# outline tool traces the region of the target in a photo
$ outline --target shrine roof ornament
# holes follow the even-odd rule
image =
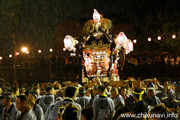
[[[94,33],[96,30],[96,32],[99,31],[99,27],[100,28],[104,31],[106,31],[106,33],[109,33],[109,31],[112,27],[112,21],[110,19],[104,18],[103,19],[103,15],[99,14],[99,12],[95,9],[94,8],[93,19],[91,20],[89,20],[85,23],[83,31],[83,34],[88,35]]]
[[[93,21],[97,23],[100,22],[101,17],[100,16],[99,12],[95,9],[94,10],[93,17]]]
[[[131,40],[127,38],[127,36],[123,33],[125,32],[121,32],[114,38],[109,34],[109,30],[110,30],[112,26],[112,22],[110,19],[104,18],[103,17],[96,9],[94,9],[93,18],[92,20],[88,20],[85,24],[83,32],[85,33],[87,37],[83,36],[84,41],[80,43],[74,38],[70,35],[66,35],[64,39],[64,49],[62,50],[67,50],[75,52],[77,50],[78,52],[81,56],[83,64],[83,75],[81,75],[85,77],[100,76],[108,76],[110,80],[112,75],[116,75],[120,74],[118,72],[119,68],[123,68],[125,60],[125,54],[129,54],[133,49],[133,44]],[[100,54],[93,54],[95,53],[102,53]]]

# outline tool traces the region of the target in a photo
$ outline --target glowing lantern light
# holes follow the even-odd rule
[[[0,56],[0,60],[2,60],[2,56]]]
[[[66,48],[63,48],[63,51],[66,51]]]
[[[161,40],[161,36],[158,36],[157,39],[160,40]]]
[[[19,55],[19,52],[16,52],[16,55]]]
[[[75,39],[71,36],[69,35],[66,35],[64,39],[64,43],[65,49],[70,50],[68,51],[73,51],[71,50],[75,51],[77,49],[73,46],[76,44],[77,40],[73,40]]]
[[[29,51],[26,51],[26,54],[29,54]]]
[[[135,39],[134,38],[133,43],[137,43],[137,40]]]
[[[51,48],[48,50],[51,52],[53,52],[53,49]]]
[[[27,47],[22,47],[22,52],[27,52]]]
[[[39,50],[38,49],[38,53],[41,53],[43,51]]]
[[[129,38],[128,41],[126,43],[126,54],[131,53],[129,52],[133,51],[133,44],[131,40]]]
[[[176,37],[176,35],[173,34],[172,37],[174,40]]]
[[[12,58],[12,54],[9,54],[9,58]]]
[[[96,9],[94,9],[93,18],[94,22],[96,22],[96,23],[100,21],[100,15]]]
[[[126,35],[122,32],[120,32],[117,38],[117,44],[120,45],[124,44],[127,40],[127,39]]]
[[[152,40],[149,36],[148,41],[150,42]]]
[[[70,53],[70,56],[76,56],[76,53]]]

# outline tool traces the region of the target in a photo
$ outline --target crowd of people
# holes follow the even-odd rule
[[[135,89],[133,83],[130,79],[127,83],[120,87],[111,86],[100,81],[97,76],[97,80],[96,84],[91,87],[86,84],[72,84],[65,82],[61,84],[57,81],[53,83],[50,83],[45,86],[38,84],[34,84],[28,87],[19,86],[17,83],[12,85],[6,82],[2,83],[2,87],[0,89],[0,100],[1,98],[0,107],[0,112],[1,116],[0,120],[122,120],[126,119],[139,120],[152,120],[156,119],[161,120],[180,120],[180,83],[176,82],[166,81],[162,82],[156,81],[155,83],[151,80],[141,80],[141,84],[137,87]]]
[[[173,57],[170,55],[155,55],[157,56],[148,57],[150,56],[147,57],[143,57],[139,56],[141,57],[135,56],[128,56],[126,59],[127,63],[128,63],[132,64],[136,66],[141,65],[148,64],[150,65],[158,63],[163,63],[167,65],[174,65],[172,66],[177,65],[175,66],[179,65],[180,60],[180,56],[179,55],[175,57]]]
[[[180,72],[180,66],[179,62],[180,58],[179,56],[173,57],[170,55],[158,55],[154,56],[150,56],[152,57],[146,56],[142,57],[134,56],[127,56],[126,59],[125,65],[122,71],[119,71],[119,73],[122,79],[125,79],[130,76],[139,77],[146,79],[146,78],[157,77],[160,79],[169,78],[176,80],[179,80],[180,76],[178,75],[180,75],[179,70]]]

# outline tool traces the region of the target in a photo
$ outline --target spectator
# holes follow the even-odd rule
[[[60,90],[56,92],[56,101],[58,101],[63,100],[64,94],[64,88],[60,89]]]
[[[136,107],[136,103],[134,99],[132,94],[130,95],[129,95],[125,101],[125,107],[129,109],[130,111],[134,111]]]
[[[124,86],[120,88],[120,94],[123,98],[125,101],[127,97],[126,94],[127,96],[127,91],[126,86],[125,88]]]
[[[111,97],[113,101],[115,106],[119,104],[124,105],[125,105],[125,102],[122,96],[118,93],[118,89],[117,88],[113,88],[111,91]]]
[[[19,92],[20,92],[20,95],[25,95],[25,91],[26,91],[24,87],[22,87]]]
[[[152,88],[148,88],[148,96],[145,100],[148,107],[148,109],[153,106],[159,104],[161,104],[161,102],[157,96],[156,97],[154,88],[150,87]]]
[[[85,92],[86,92],[84,87],[80,87],[79,90],[79,96],[76,101],[78,103],[81,105],[82,109],[86,107],[90,102],[91,98],[86,96],[85,97]]]
[[[164,63],[167,64],[168,64],[168,56],[166,54],[164,58]]]
[[[18,112],[18,110],[14,104],[12,102],[12,95],[8,92],[4,92],[1,97],[1,102],[4,107],[2,114],[2,116],[1,120],[17,120],[18,116],[19,116],[20,112]]]
[[[29,104],[31,108],[34,112],[36,116],[37,120],[44,120],[44,116],[43,109],[41,107],[41,105],[40,107],[37,103],[36,105],[37,96],[38,94],[36,92],[32,91],[28,94],[28,98]]]
[[[93,103],[92,107],[93,105],[94,111],[94,115],[93,120],[104,119],[112,119],[112,118],[114,114],[114,103],[112,99],[107,97],[107,95],[105,93],[105,86],[101,86],[103,85],[99,86],[98,87],[98,91],[99,97],[94,99]]]
[[[132,82],[130,80],[128,84],[128,85],[130,93],[132,94],[133,89],[134,91],[134,86]]]
[[[50,104],[51,106],[54,102],[55,103],[54,89],[53,87],[49,86],[47,87],[46,88],[46,95],[42,96],[39,100],[39,104],[42,108],[44,113],[45,115],[45,113],[48,108],[49,106],[50,108]]]
[[[84,108],[82,111],[81,120],[92,120],[94,112],[93,114],[93,107],[86,107],[88,108]]]
[[[93,86],[92,93],[93,96],[90,97],[94,98],[92,99],[97,98],[99,97],[98,92],[98,86]]]
[[[37,94],[37,99],[39,99],[43,96],[40,95],[40,88],[36,86],[34,87],[33,87],[32,91],[36,92]]]
[[[170,55],[169,57],[169,61],[172,66],[174,66],[174,62],[175,62],[174,58]]]
[[[180,56],[178,56],[177,55],[175,64],[178,65],[179,65],[180,60]]]
[[[1,97],[0,99],[0,118],[2,116],[3,106],[1,102]],[[2,95],[2,91],[3,91],[1,87],[0,88],[0,95]],[[1,78],[0,81],[1,83]]]
[[[176,82],[175,85],[175,103],[180,103],[180,82]]]
[[[13,86],[12,89],[12,99],[13,97],[12,102],[15,102],[16,100],[16,98],[19,94],[19,87],[17,86]]]
[[[173,120],[174,119],[173,116],[171,116],[169,115],[173,113],[163,104],[158,104],[160,105],[156,105],[152,107],[149,111],[149,116],[152,116],[148,118],[150,119],[148,120],[156,120],[154,119],[163,120]],[[162,116],[161,117],[159,116],[158,115],[158,114]],[[170,117],[167,117],[168,116]]]
[[[78,112],[79,114],[79,110],[77,106],[73,105],[73,103],[68,103],[70,104],[65,105],[65,107],[60,107],[59,110],[59,114],[57,118],[57,120],[78,120],[79,119]]]
[[[76,92],[77,92],[75,87],[69,86],[65,89],[65,99],[62,101],[58,101],[50,106],[47,110],[45,114],[45,120],[56,120],[58,115],[58,111],[59,107],[64,106],[69,103],[72,102],[72,104],[78,107],[79,108],[78,117],[79,115],[79,120],[80,120],[81,114],[81,105],[77,103],[74,102],[74,100],[76,96]]]
[[[155,95],[162,101],[160,102],[162,102],[166,101],[164,100],[168,98],[168,81],[166,81],[165,83],[164,81],[164,86],[160,86],[158,83],[158,85],[160,89],[160,92]]]
[[[24,95],[20,95],[18,96],[17,97],[16,102],[16,106],[19,111],[21,111],[21,113],[18,118],[17,120],[36,120],[36,117],[30,106],[29,106],[27,97]]]
[[[111,96],[111,92],[112,86],[108,85],[106,88],[106,94],[109,98]]]
[[[144,101],[143,99],[142,101],[142,96],[144,93],[144,91],[142,91],[139,89],[135,89],[133,92],[133,97],[136,103],[136,107],[134,111],[135,114],[146,114],[147,112],[147,106],[145,102]]]

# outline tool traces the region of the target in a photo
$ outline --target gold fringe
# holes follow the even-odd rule
[[[95,24],[93,20],[88,20],[85,24],[82,32],[83,34],[88,35],[92,34],[93,30],[94,30],[93,25],[94,24]],[[111,20],[106,18],[102,18],[100,21],[101,25],[101,29],[103,29],[107,32],[109,32],[109,31],[112,27],[112,21]]]

